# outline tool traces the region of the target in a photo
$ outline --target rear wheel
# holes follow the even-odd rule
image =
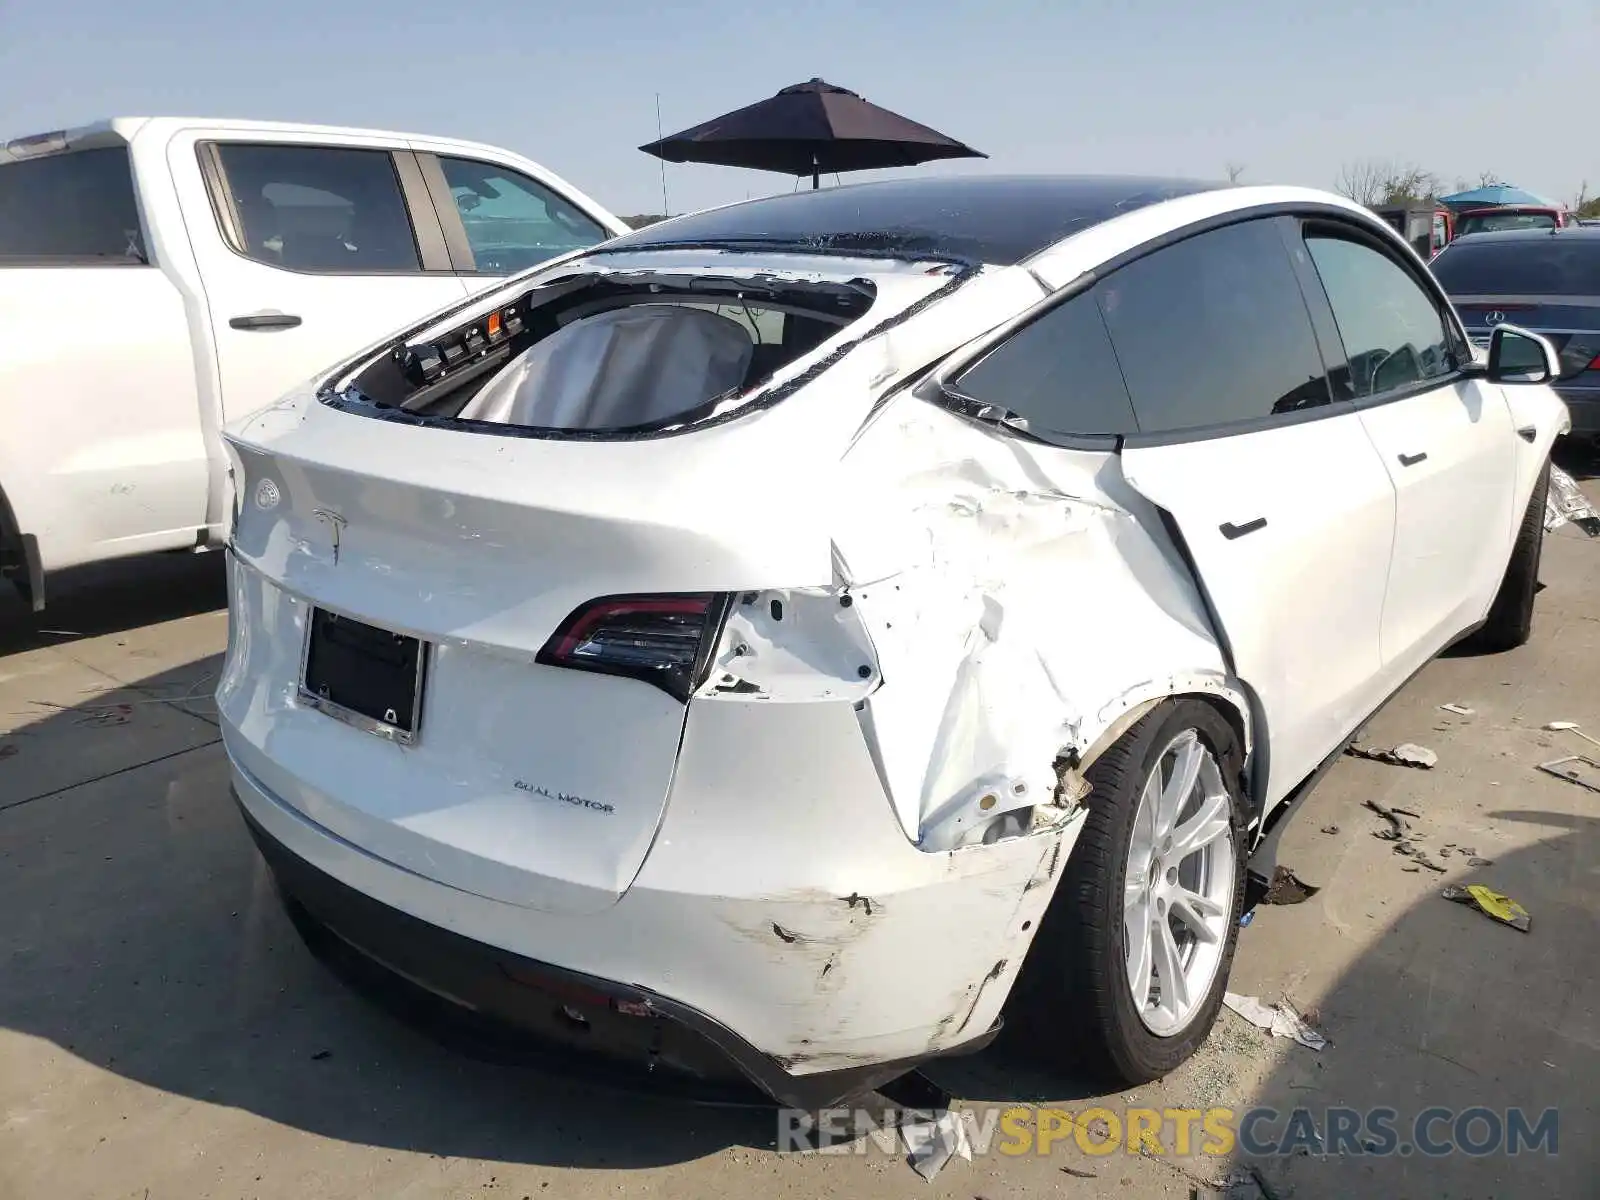
[[[1116,1085],[1134,1085],[1165,1075],[1190,1057],[1207,1036],[1217,1016],[1236,944],[1245,883],[1244,807],[1238,784],[1242,754],[1232,727],[1213,706],[1194,698],[1163,702],[1089,768],[1088,815],[1032,951],[1023,996],[1026,1023],[1059,1053]]]
[[[1502,583],[1483,626],[1466,642],[1470,649],[1487,652],[1504,651],[1524,645],[1530,639],[1544,535],[1544,521],[1551,465],[1547,459],[1538,477],[1515,542]]]

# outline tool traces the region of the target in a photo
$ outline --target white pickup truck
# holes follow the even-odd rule
[[[537,163],[492,146],[423,136],[330,127],[168,118],[122,118],[12,141],[0,148],[0,570],[38,611],[50,571],[94,561],[160,550],[207,548],[224,540],[230,500],[221,426],[268,404],[325,366],[512,273],[627,231],[625,223]]]

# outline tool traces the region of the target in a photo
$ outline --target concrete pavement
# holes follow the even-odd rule
[[[72,583],[41,619],[0,607],[0,1198],[48,1198],[642,1196],[1092,1196],[1179,1197],[1226,1174],[1230,1164],[1198,1154],[1086,1154],[1069,1135],[1049,1155],[988,1153],[923,1183],[894,1152],[777,1154],[771,1113],[686,1107],[460,1057],[379,1014],[331,978],[300,946],[229,801],[210,696],[226,634],[220,559],[169,557],[100,571]],[[1535,771],[1535,763],[1587,748],[1574,734],[1539,730],[1550,719],[1575,720],[1600,737],[1600,544],[1567,527],[1547,541],[1535,642],[1516,653],[1435,662],[1369,726],[1372,744],[1419,741],[1440,754],[1433,772],[1344,759],[1322,784],[1287,838],[1281,860],[1322,891],[1302,906],[1262,908],[1243,934],[1232,989],[1312,1010],[1332,1043],[1321,1055],[1264,1034],[1226,1011],[1206,1050],[1167,1081],[1112,1098],[1034,1064],[1026,1045],[941,1065],[934,1074],[976,1114],[1020,1104],[1088,1108],[1306,1108],[1326,1151],[1263,1160],[1267,1184],[1283,1197],[1600,1197],[1600,1091],[1600,795]],[[1329,1146],[1328,1107],[1394,1107],[1401,1128],[1428,1107],[1559,1110],[1558,1154],[1411,1156]],[[1444,875],[1406,869],[1362,799],[1413,809],[1423,846],[1455,845]],[[1521,900],[1534,916],[1526,936],[1438,896],[1445,881],[1482,881]],[[1263,1120],[1257,1133],[1276,1140],[1286,1120]],[[1448,701],[1475,709],[1469,718],[1439,710]],[[1466,846],[1492,865],[1467,867]]]

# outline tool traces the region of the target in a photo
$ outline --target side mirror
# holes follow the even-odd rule
[[[1502,324],[1496,327],[1491,336],[1488,360],[1488,378],[1493,383],[1549,383],[1561,375],[1560,357],[1550,342],[1540,336],[1514,326]]]

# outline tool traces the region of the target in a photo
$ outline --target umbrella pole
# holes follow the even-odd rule
[[[812,186],[814,190],[818,190],[820,186],[820,173],[818,159],[814,154],[813,161]]]

